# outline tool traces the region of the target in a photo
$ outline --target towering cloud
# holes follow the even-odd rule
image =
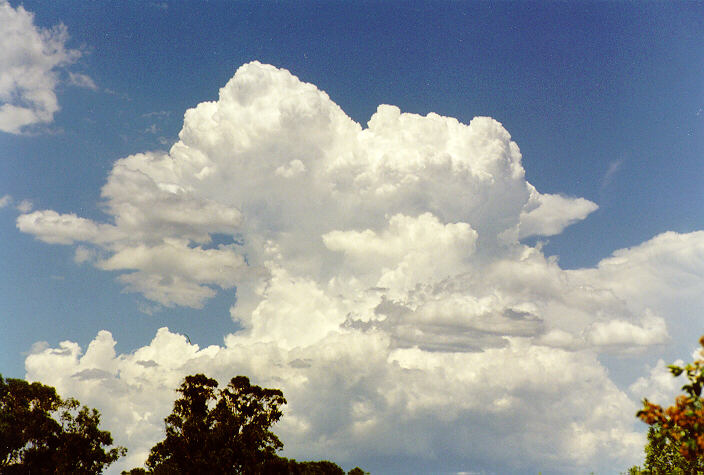
[[[75,342],[37,351],[26,360],[28,374],[102,409],[119,442],[133,448],[129,464],[141,463],[149,446],[156,440],[180,377],[202,371],[224,380],[236,374],[248,374],[256,383],[282,388],[290,403],[279,430],[291,455],[360,462],[367,460],[423,463],[451,470],[520,470],[535,466],[556,470],[582,465],[596,469],[629,462],[643,447],[633,416],[637,404],[609,378],[598,354],[632,352],[668,341],[668,329],[663,318],[671,308],[654,298],[644,306],[638,284],[642,273],[649,288],[664,288],[686,280],[704,268],[703,235],[662,235],[636,249],[621,251],[592,270],[564,271],[555,259],[519,241],[523,236],[556,234],[596,209],[589,200],[541,193],[525,180],[519,148],[498,121],[480,116],[467,124],[431,113],[426,116],[403,113],[395,106],[381,105],[364,128],[350,119],[327,95],[284,70],[254,62],[240,67],[215,100],[187,110],[178,142],[166,153],[140,153],[117,161],[102,192],[109,218],[104,224],[47,209],[20,215],[17,227],[49,243],[77,244],[77,259],[116,272],[127,289],[166,306],[200,306],[220,288],[237,288],[237,300],[230,312],[243,329],[225,337],[222,345],[201,349],[163,327],[150,344],[129,354],[116,355],[111,334],[102,331],[83,354]],[[682,252],[690,257],[657,274],[658,264]],[[698,282],[683,290],[684,299],[698,299]],[[230,244],[212,245],[213,234],[232,236]]]

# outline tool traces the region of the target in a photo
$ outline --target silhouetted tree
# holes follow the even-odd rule
[[[122,473],[126,475],[152,474],[161,475],[206,473],[212,474],[295,475],[346,475],[337,464],[329,461],[300,462],[275,455],[284,446],[270,428],[282,417],[281,406],[287,403],[279,389],[268,389],[250,384],[248,377],[236,376],[223,390],[218,390],[218,382],[202,374],[196,374],[185,378],[178,390],[180,397],[175,401],[172,413],[165,419],[166,437],[152,448],[146,463],[148,470],[137,468]],[[366,474],[357,467],[348,473],[354,475]]]
[[[113,442],[110,432],[99,430],[100,415],[97,410],[87,408],[74,399],[62,400],[54,388],[37,382],[31,383],[18,379],[4,379],[0,374],[0,473],[6,474],[23,473],[99,473],[127,452],[125,448],[117,447],[106,450]]]
[[[178,391],[182,395],[175,401],[173,411],[165,420],[167,437],[152,448],[146,464],[154,473],[168,473],[173,470],[177,473],[253,473],[259,465],[275,457],[275,452],[284,446],[270,428],[282,415],[281,406],[286,403],[281,391],[277,389],[267,389],[250,384],[248,377],[240,376],[232,379],[224,389],[217,390],[218,382],[201,374],[187,376]]]

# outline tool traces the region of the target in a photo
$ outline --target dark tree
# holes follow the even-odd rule
[[[345,475],[344,470],[334,463],[329,461],[316,461],[298,462],[294,459],[289,459],[282,457],[276,457],[266,461],[257,468],[256,472],[261,474],[272,475]]]
[[[119,447],[106,450],[113,442],[110,432],[99,430],[100,415],[97,410],[87,408],[74,399],[62,400],[53,387],[17,379],[4,379],[0,374],[0,473],[99,473],[125,453],[126,449]]]
[[[275,455],[284,445],[270,429],[282,416],[281,406],[287,403],[280,390],[263,388],[250,384],[248,377],[236,376],[223,390],[218,390],[218,382],[201,374],[186,377],[177,391],[181,396],[175,401],[173,411],[165,420],[166,438],[152,448],[146,463],[148,470],[137,468],[122,473],[126,475],[137,475],[147,473],[159,475],[195,474],[310,475],[346,475],[337,464],[329,461],[300,462]],[[358,467],[348,473],[355,475],[365,473]]]
[[[270,428],[282,415],[281,406],[286,403],[281,390],[263,388],[250,384],[249,379],[243,376],[234,377],[224,389],[218,390],[218,382],[201,374],[186,377],[178,391],[181,396],[175,401],[173,412],[165,419],[166,438],[152,448],[146,464],[154,473],[256,473],[258,467],[276,457],[276,452],[284,446]]]

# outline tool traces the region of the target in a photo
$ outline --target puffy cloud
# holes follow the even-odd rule
[[[150,344],[129,354],[115,355],[111,334],[101,331],[83,356],[76,344],[65,342],[60,345],[68,351],[46,349],[27,358],[28,374],[103,410],[105,426],[112,428],[117,441],[133,448],[133,453],[117,469],[142,464],[149,446],[161,437],[162,419],[169,412],[178,381],[189,372],[204,371],[225,383],[234,373],[253,374],[255,383],[283,388],[289,404],[277,430],[287,446],[287,455],[302,457],[332,457],[344,464],[360,463],[366,458],[397,457],[400,461],[417,458],[434,465],[447,458],[468,468],[481,468],[471,462],[477,458],[490,461],[484,468],[521,470],[538,465],[555,469],[588,464],[599,454],[619,459],[642,447],[642,438],[631,429],[635,404],[613,385],[593,354],[529,345],[523,339],[512,340],[507,346],[476,353],[428,352],[418,348],[394,349],[382,333],[365,334],[351,329],[287,349],[281,345],[234,338],[224,346],[202,349],[188,343],[183,336],[161,329]],[[503,449],[512,446],[521,456],[512,459]],[[100,393],[109,388],[110,398]]]
[[[612,320],[595,322],[587,331],[587,340],[594,345],[603,346],[611,346],[618,349],[627,348],[632,345],[647,346],[667,341],[668,336],[664,319],[651,315],[646,315],[642,322],[641,326],[634,323],[622,320]]]
[[[397,214],[389,219],[388,228],[379,234],[369,229],[362,231],[333,231],[322,236],[323,241],[328,249],[344,253],[354,273],[358,278],[367,273],[376,274],[369,283],[373,286],[403,291],[411,290],[417,283],[452,275],[460,271],[464,263],[475,251],[477,234],[468,223],[449,223],[445,225],[429,212],[414,218]]]
[[[20,6],[15,9],[5,0],[0,0],[0,29],[3,33],[0,39],[0,131],[11,133],[20,133],[30,125],[52,122],[54,114],[59,108],[55,90],[58,79],[58,70],[76,61],[80,56],[80,51],[68,49],[65,45],[69,35],[63,23],[48,30],[35,26],[33,15]],[[84,83],[91,78],[80,76]]]
[[[446,276],[459,271],[479,246],[484,256],[505,252],[516,245],[516,237],[524,211],[532,207],[537,192],[525,179],[518,147],[499,123],[489,118],[476,118],[468,125],[432,113],[428,115],[403,114],[394,106],[380,106],[365,130],[353,121],[324,93],[284,71],[254,62],[241,67],[220,93],[219,101],[202,103],[186,112],[180,139],[167,154],[147,152],[117,160],[101,193],[114,223],[101,224],[51,211],[40,211],[18,218],[18,227],[48,242],[68,243],[80,241],[96,244],[111,253],[143,243],[156,247],[166,239],[183,239],[206,245],[214,232],[241,236],[247,261],[253,269],[273,259],[282,259],[289,270],[321,278],[340,274],[339,260],[345,260],[351,269],[363,265],[383,242],[393,239],[404,248],[404,257],[378,278],[378,286],[412,286],[420,279],[437,279],[439,267]],[[174,279],[175,292],[154,291],[153,279],[129,279],[130,288],[165,304],[182,286]],[[577,219],[569,200],[560,198],[561,206],[550,206],[549,219],[563,226]],[[364,242],[369,255],[361,259],[350,245],[352,241]],[[393,256],[386,252],[382,259],[390,267]],[[432,256],[425,250],[432,247],[438,251]],[[330,255],[341,250],[344,256]],[[531,219],[538,224],[541,215]]]
[[[519,242],[524,235],[552,235],[597,209],[589,200],[539,193],[525,178],[520,151],[503,126],[491,118],[479,117],[466,124],[432,113],[422,117],[382,104],[364,128],[350,119],[325,93],[282,70],[255,62],[240,67],[213,102],[204,102],[186,112],[179,140],[167,153],[145,152],[117,160],[102,191],[108,218],[104,223],[46,209],[18,216],[17,227],[48,243],[77,244],[76,260],[115,272],[126,288],[164,306],[200,306],[220,289],[236,288],[237,298],[230,312],[242,329],[225,337],[222,345],[201,349],[163,327],[151,343],[130,353],[115,354],[113,336],[101,331],[83,355],[77,343],[62,342],[57,349],[41,347],[27,359],[27,374],[102,409],[117,440],[133,449],[125,466],[140,464],[159,434],[182,376],[203,371],[225,382],[236,374],[248,374],[258,384],[283,388],[289,403],[279,429],[290,456],[327,458],[352,463],[395,459],[399,465],[417,463],[454,470],[524,471],[538,466],[555,471],[573,471],[575,467],[604,471],[636,462],[643,440],[633,416],[637,403],[611,380],[599,353],[627,353],[667,342],[671,322],[679,319],[683,308],[663,299],[666,290],[690,305],[701,301],[704,263],[704,233],[663,234],[635,248],[619,251],[593,268],[566,271],[538,248]],[[214,234],[233,239],[231,244],[212,245]]]
[[[529,200],[521,214],[519,237],[525,237],[539,235],[547,236],[559,234],[567,226],[584,219],[599,207],[596,204],[583,198],[568,198],[560,195],[539,193],[531,186],[531,195]]]
[[[639,377],[634,383],[629,386],[629,391],[637,398],[646,398],[652,402],[660,404],[666,407],[673,403],[676,396],[681,393],[680,388],[685,383],[683,375],[677,378],[673,377],[663,360],[659,359],[655,365],[651,368],[646,376]],[[678,360],[673,363],[682,366],[683,360]]]
[[[201,307],[204,300],[213,296],[215,292],[211,288],[201,284],[212,284],[224,288],[233,288],[245,265],[243,257],[234,251],[235,247],[222,245],[215,249],[192,248],[182,241],[169,240],[157,246],[149,247],[143,245],[122,248],[109,258],[98,263],[99,267],[105,270],[135,269],[139,272],[121,275],[119,280],[128,285],[127,289],[142,292],[152,300],[167,306],[174,304],[196,307]]]
[[[108,241],[118,232],[113,226],[97,224],[90,220],[78,217],[74,214],[60,214],[52,210],[44,210],[20,215],[17,220],[17,227],[23,232],[31,233],[44,242],[60,244],[71,244],[77,241],[96,243]]]
[[[0,198],[0,209],[6,207],[10,205],[13,201],[12,197],[9,195],[5,195],[1,197]]]

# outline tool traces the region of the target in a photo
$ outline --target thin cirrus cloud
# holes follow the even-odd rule
[[[619,251],[593,269],[563,270],[555,259],[520,241],[525,236],[555,234],[597,209],[588,199],[542,194],[526,181],[519,148],[499,122],[479,116],[467,124],[432,113],[425,116],[403,113],[395,106],[381,105],[365,127],[354,122],[323,92],[282,69],[254,62],[241,66],[213,102],[204,102],[186,112],[178,142],[167,153],[145,152],[117,160],[102,191],[110,219],[104,223],[44,209],[18,216],[17,227],[48,243],[76,245],[77,260],[119,274],[125,288],[163,306],[200,307],[220,289],[238,288],[231,314],[242,329],[225,337],[222,345],[201,348],[163,327],[149,344],[128,354],[116,354],[111,333],[102,330],[84,352],[76,343],[65,341],[56,348],[40,348],[26,359],[28,378],[41,380],[101,409],[116,441],[132,449],[123,467],[140,465],[159,434],[180,378],[201,371],[225,381],[234,374],[249,374],[259,384],[282,388],[290,404],[278,430],[291,457],[326,458],[363,465],[365,460],[393,460],[400,466],[420,460],[447,469],[518,471],[539,467],[562,472],[576,466],[607,469],[637,461],[644,441],[632,418],[638,403],[612,381],[598,355],[639,351],[668,341],[668,324],[683,309],[656,296],[677,286],[681,302],[699,301],[702,288],[691,277],[704,268],[704,235],[667,233],[635,248]],[[212,245],[214,233],[234,236],[231,244]]]
[[[27,131],[29,127],[52,122],[55,114],[60,108],[55,91],[61,72],[79,59],[82,53],[78,50],[67,48],[68,35],[66,27],[61,23],[49,29],[38,27],[34,22],[34,15],[20,6],[15,9],[5,0],[0,0],[0,82],[0,131],[8,133],[17,134]],[[75,86],[98,89],[93,80],[87,75],[69,72],[68,83]]]

